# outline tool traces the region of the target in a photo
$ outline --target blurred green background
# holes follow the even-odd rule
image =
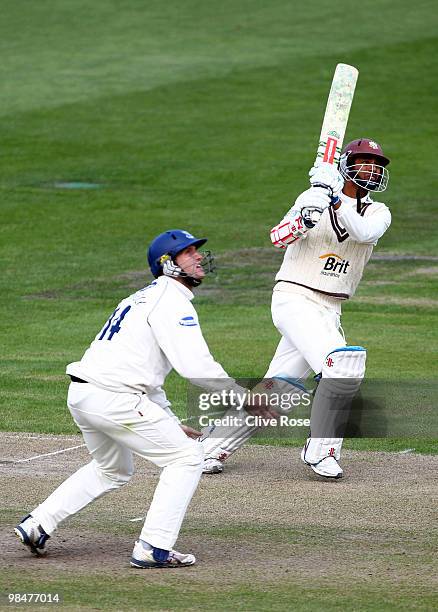
[[[57,433],[77,432],[65,404],[67,387],[66,363],[79,359],[120,299],[150,281],[145,249],[153,236],[176,226],[207,237],[219,263],[218,275],[201,286],[195,302],[210,349],[231,375],[246,378],[263,376],[279,339],[270,317],[271,287],[282,256],[270,246],[269,231],[308,183],[306,174],[313,162],[332,75],[337,62],[353,63],[361,71],[345,138],[368,136],[380,142],[391,161],[389,190],[381,197],[392,208],[393,224],[378,246],[354,299],[344,306],[343,327],[350,343],[368,348],[367,376],[403,390],[410,381],[419,388],[417,404],[413,392],[401,411],[414,420],[422,415],[423,398],[437,372],[437,239],[435,229],[438,187],[435,157],[437,81],[434,70],[438,53],[434,0],[363,0],[357,4],[319,0],[307,4],[284,0],[184,0],[62,0],[2,0],[0,26],[0,188],[1,192],[0,255],[0,430]],[[371,529],[362,521],[357,482],[346,482],[358,506],[357,523],[338,526],[343,504],[330,506],[334,489],[321,489],[322,528],[297,516],[296,527],[274,524],[249,524],[244,508],[239,522],[227,524],[229,501],[220,481],[201,483],[216,493],[208,520],[189,517],[182,536],[201,549],[201,564],[184,576],[135,576],[114,568],[96,565],[86,576],[79,562],[80,549],[95,532],[95,547],[107,546],[115,534],[134,538],[139,526],[114,509],[79,529],[78,538],[52,548],[54,564],[23,571],[19,563],[1,573],[5,591],[61,592],[69,609],[300,610],[431,610],[433,605],[431,534],[414,522],[406,507],[406,521],[390,525],[392,500],[374,512],[388,514],[389,530]],[[350,448],[437,452],[431,439],[350,440]],[[185,416],[187,384],[172,373],[165,387],[177,413]],[[289,579],[280,581],[265,562],[274,549],[282,558]],[[8,498],[1,518],[8,531],[24,510]],[[24,466],[16,488],[40,496]],[[357,559],[351,576],[336,572],[342,560]],[[302,495],[321,483],[302,480]],[[322,566],[305,571],[316,553]],[[206,545],[214,562],[210,567],[202,558]],[[422,490],[408,480],[412,499]],[[425,470],[431,470],[429,458],[423,457]]]
[[[214,354],[232,376],[263,376],[278,340],[269,309],[273,278],[283,256],[270,247],[268,232],[307,184],[307,169],[312,165],[333,70],[340,61],[358,66],[360,74],[346,137],[370,136],[380,142],[391,159],[389,188],[382,198],[392,208],[393,224],[378,246],[355,299],[344,307],[343,326],[350,343],[368,347],[368,375],[395,381],[429,379],[436,373],[437,240],[432,221],[437,211],[437,177],[432,148],[437,136],[435,109],[437,83],[432,71],[437,52],[434,2],[363,1],[354,7],[322,1],[302,5],[284,0],[185,1],[42,1],[4,0],[0,25],[1,226],[1,336],[2,340],[0,426],[4,430],[68,433],[76,430],[65,407],[67,362],[78,360],[119,299],[150,281],[145,256],[147,244],[157,233],[174,226],[207,236],[219,263],[218,275],[201,286],[196,302],[204,333]],[[177,412],[184,416],[186,384],[173,374],[165,386]],[[88,189],[65,188],[66,183],[88,183]],[[430,450],[430,444],[418,442],[416,448]]]

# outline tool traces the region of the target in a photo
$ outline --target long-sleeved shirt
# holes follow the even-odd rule
[[[170,405],[162,388],[166,376],[173,368],[184,378],[211,391],[232,390],[240,394],[247,392],[234,381],[211,355],[200,328],[197,314],[191,302],[194,294],[181,283],[171,278],[162,276],[143,289],[121,301],[80,360],[67,366],[67,373],[106,389],[117,392],[133,392],[146,393],[151,400],[166,410]]]
[[[276,276],[277,283],[274,290],[297,292],[311,291],[316,298],[339,309],[335,303],[343,299],[347,299],[353,295],[362,276],[364,268],[371,255],[374,246],[390,225],[392,216],[386,205],[380,202],[373,202],[369,196],[363,199],[359,209],[356,200],[341,193],[341,206],[336,210],[330,207],[324,211],[319,222],[302,237],[288,246],[280,269]],[[296,213],[293,209],[284,217]]]

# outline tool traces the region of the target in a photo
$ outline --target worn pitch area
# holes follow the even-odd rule
[[[406,587],[431,589],[434,579],[433,552],[436,547],[436,536],[433,532],[433,498],[438,470],[438,456],[345,451],[343,459],[345,478],[339,481],[323,481],[300,462],[298,449],[249,445],[230,459],[223,474],[203,477],[191,505],[176,548],[197,555],[198,565],[185,571],[185,581],[208,585],[217,574],[228,584],[241,583],[248,579],[270,583],[285,581],[306,584],[313,580],[333,585],[344,583],[346,577],[359,583],[375,581]],[[9,572],[44,580],[59,576],[94,574],[133,576],[128,560],[142,522],[130,520],[143,516],[150,502],[160,471],[141,459],[136,460],[137,472],[127,486],[102,498],[63,525],[48,542],[48,555],[43,558],[33,558],[13,535],[13,526],[64,479],[88,460],[86,449],[82,447],[59,454],[23,461],[28,458],[80,445],[81,437],[0,433],[0,469],[2,484],[1,536],[3,561]],[[147,580],[162,584],[172,584],[180,579],[171,572],[146,572]]]

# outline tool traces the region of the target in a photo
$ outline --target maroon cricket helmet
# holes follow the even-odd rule
[[[362,138],[352,141],[343,147],[341,155],[342,156],[346,155],[347,160],[352,156],[367,155],[371,155],[380,160],[381,165],[385,166],[390,163],[390,159],[384,155],[382,148],[376,141],[366,138]]]

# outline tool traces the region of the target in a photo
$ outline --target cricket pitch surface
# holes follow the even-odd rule
[[[136,457],[136,473],[127,486],[102,498],[62,525],[49,541],[44,558],[33,558],[14,536],[13,527],[68,476],[90,459],[80,436],[57,436],[17,433],[0,433],[0,469],[2,484],[1,537],[4,568],[3,590],[8,590],[8,580],[25,591],[28,576],[43,588],[53,580],[89,580],[90,576],[106,576],[117,582],[135,577],[161,588],[175,587],[183,581],[189,588],[209,591],[219,580],[222,590],[241,588],[244,583],[265,590],[341,588],[346,592],[359,588],[412,595],[412,609],[429,609],[415,602],[416,593],[431,594],[436,586],[434,555],[436,548],[436,530],[434,518],[438,456],[395,453],[344,451],[342,461],[345,478],[332,481],[321,479],[300,461],[298,448],[249,445],[229,459],[222,474],[203,476],[188,511],[176,548],[197,555],[197,565],[177,572],[135,570],[129,567],[130,555],[159,476],[159,469]]]

